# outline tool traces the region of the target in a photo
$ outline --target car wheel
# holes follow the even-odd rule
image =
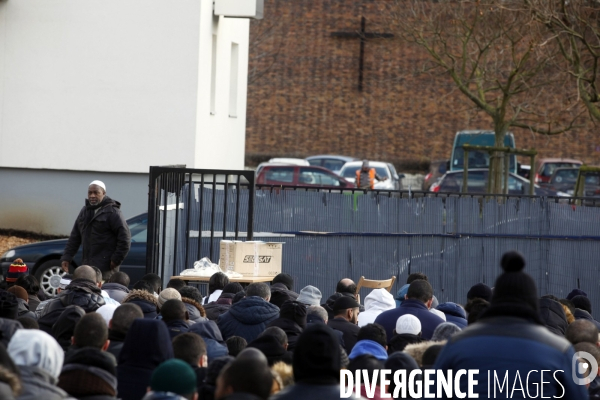
[[[35,276],[38,280],[41,288],[46,295],[53,297],[58,294],[57,290],[59,288],[61,277],[66,274],[61,267],[61,262],[58,258],[57,259],[49,260],[40,265],[35,274]]]

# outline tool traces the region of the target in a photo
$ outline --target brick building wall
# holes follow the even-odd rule
[[[473,111],[473,106],[455,87],[447,76],[418,73],[428,59],[421,50],[397,39],[371,39],[366,43],[364,57],[364,88],[359,92],[358,85],[360,44],[358,39],[332,37],[330,32],[339,31],[355,32],[359,30],[361,17],[366,17],[366,31],[383,32],[380,4],[376,1],[299,0],[265,0],[265,19],[251,25],[251,33],[246,146],[247,165],[251,165],[273,156],[304,157],[315,154],[332,153],[393,162],[403,169],[418,169],[432,160],[449,158],[455,131],[466,129],[492,129],[491,119],[482,112]],[[590,164],[600,164],[600,138],[591,122],[586,122],[586,126],[558,136],[548,137],[513,128],[518,148],[536,148],[542,157],[572,157],[581,159]]]

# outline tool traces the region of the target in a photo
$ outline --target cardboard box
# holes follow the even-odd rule
[[[282,242],[275,242],[249,241],[247,242],[222,240],[220,243],[220,253],[219,266],[224,271],[234,271],[248,277],[255,276],[275,276],[281,272],[282,260]]]

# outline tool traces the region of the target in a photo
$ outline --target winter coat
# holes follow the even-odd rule
[[[156,297],[152,294],[143,290],[134,289],[126,296],[122,303],[132,303],[138,305],[142,310],[144,314],[144,318],[150,319],[154,319],[158,316],[159,308],[158,301]]]
[[[288,342],[288,350],[292,351],[295,349],[296,343],[299,337],[303,330],[297,323],[289,319],[285,318],[277,318],[268,325],[268,327],[273,327],[273,326],[281,328],[287,334]]]
[[[122,334],[121,332],[117,332],[109,328],[109,334],[108,338],[110,341],[108,349],[106,351],[110,353],[118,360],[120,352],[121,352],[126,335]]]
[[[20,322],[15,320],[0,318],[0,344],[4,345],[5,348],[7,348],[9,342],[16,331],[23,328]]]
[[[408,314],[413,315],[419,319],[421,323],[422,333],[422,337],[427,340],[430,340],[436,327],[445,321],[430,311],[422,301],[414,299],[407,299],[402,302],[401,306],[395,309],[386,311],[382,313],[375,319],[375,323],[382,325],[385,329],[389,341],[392,337],[398,318],[403,315]]]
[[[358,326],[350,322],[343,318],[338,317],[333,319],[329,320],[327,325],[334,330],[341,331],[343,335],[344,345],[344,349],[348,355],[352,350],[358,339],[358,333],[360,329]]]
[[[227,312],[230,308],[232,304],[233,298],[236,295],[229,293],[223,293],[216,302],[209,303],[203,306],[206,313],[206,317],[210,320],[216,321],[219,316]]]
[[[81,307],[87,313],[93,312],[106,303],[101,293],[101,289],[96,286],[95,282],[83,279],[74,279],[58,296],[50,300],[43,309],[38,322],[40,329],[48,333],[51,332],[52,327],[67,306],[74,305]]]
[[[562,304],[554,300],[547,298],[542,298],[539,300],[540,308],[540,316],[545,325],[551,332],[564,337],[569,324],[568,324]]]
[[[466,312],[461,306],[455,303],[451,302],[447,302],[438,305],[436,309],[443,312],[446,317],[446,322],[451,322],[458,326],[461,330],[467,326]]]
[[[574,349],[568,341],[548,331],[545,327],[524,318],[491,314],[493,304],[485,317],[452,336],[437,358],[434,368],[443,370],[478,369],[478,384],[474,386],[474,393],[479,393],[479,397],[487,398],[488,382],[488,371],[493,370],[503,378],[508,371],[509,388],[519,377],[523,380],[531,370],[551,370],[544,378],[539,375],[534,378],[537,386],[544,380],[543,393],[549,398],[564,393],[563,399],[586,399],[588,395],[585,386],[576,385],[572,378]],[[504,392],[499,397],[508,398]],[[466,388],[466,381],[460,388]],[[553,376],[554,372],[560,370],[564,372],[558,372]],[[523,394],[519,393],[520,399]]]
[[[15,400],[12,389],[8,384],[1,381],[0,382],[0,399],[7,400]]]
[[[35,295],[29,294],[28,297],[28,302],[29,310],[33,312],[37,309],[37,307],[40,303],[41,302],[39,298]]]
[[[115,300],[121,304],[125,298],[131,291],[125,286],[117,283],[104,283],[102,288],[109,296],[111,298]]]
[[[396,304],[392,295],[385,289],[374,289],[365,297],[364,301],[365,311],[358,314],[358,326],[361,327],[374,322],[377,316],[382,312],[396,308]]]
[[[64,391],[56,386],[57,379],[53,377],[46,371],[38,367],[24,366],[20,366],[21,383],[22,387],[21,393],[18,397],[18,400],[52,400],[73,399]]]
[[[434,345],[445,345],[446,341],[435,342],[433,341],[422,341],[417,343],[409,344],[404,348],[403,352],[411,356],[419,366],[419,367],[423,367],[423,363],[422,359],[425,352],[428,348]]]
[[[164,361],[173,358],[173,351],[168,330],[164,322],[159,320],[143,318],[145,319],[135,319],[128,332],[118,360],[119,364],[117,368],[118,394],[122,400],[140,400],[146,392],[153,370]]]
[[[254,340],[258,335],[264,331],[268,324],[279,317],[279,308],[272,304],[257,296],[249,296],[232,305],[229,311],[218,318],[217,323],[222,335],[226,339],[232,336],[239,336],[244,338],[248,343]]]
[[[298,298],[299,294],[289,290],[285,284],[281,283],[275,283],[270,286],[271,296],[270,303],[275,305],[280,308],[286,300],[295,300]]]
[[[28,303],[24,299],[18,298],[17,297],[18,305],[18,312],[17,316],[20,317],[28,317],[33,319],[37,319],[36,314],[30,311]]]
[[[83,252],[82,265],[92,265],[104,272],[110,271],[111,261],[120,266],[130,249],[131,235],[126,221],[120,210],[120,203],[106,196],[98,206],[91,206],[86,198],[86,204],[81,210],[75,222],[61,260],[71,262],[79,247],[83,244]]]
[[[209,363],[214,359],[219,357],[228,355],[228,349],[221,333],[216,323],[213,321],[207,320],[209,321],[201,321],[190,326],[189,332],[197,334],[203,338],[205,342],[207,350],[207,356]]]
[[[577,308],[575,310],[574,316],[576,320],[579,319],[585,319],[595,324],[598,329],[600,330],[600,322],[596,321],[591,315],[591,314],[584,310]]]
[[[284,389],[278,393],[270,397],[269,400],[326,400],[341,399],[340,394],[340,384],[324,385],[301,383],[297,383],[284,388]]]
[[[182,297],[181,301],[183,302],[188,312],[189,318],[190,323],[195,323],[201,321],[208,320],[202,314],[204,313],[206,316],[206,313],[202,305],[201,305],[196,301],[190,298]]]
[[[150,391],[144,396],[142,400],[186,400],[186,398],[177,394],[169,392],[158,392]]]
[[[185,333],[189,331],[189,326],[185,321],[181,320],[175,320],[173,321],[165,322],[169,331],[170,336],[171,340],[177,336],[183,333]]]
[[[423,342],[422,336],[411,334],[395,334],[388,342],[388,354],[390,355],[398,351],[403,351],[409,345]]]
[[[61,314],[53,326],[51,331],[52,335],[65,352],[71,345],[71,339],[74,335],[75,326],[81,319],[85,315],[85,311],[81,307],[75,306],[68,306]]]

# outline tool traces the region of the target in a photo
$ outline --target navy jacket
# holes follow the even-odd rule
[[[540,310],[540,316],[545,325],[551,332],[564,337],[569,324],[568,324],[564,310],[559,302],[548,298],[543,298],[539,300]]]
[[[386,330],[388,341],[394,336],[393,332],[396,326],[396,322],[400,316],[407,314],[413,315],[419,319],[421,323],[422,333],[422,338],[426,340],[430,340],[436,327],[446,321],[429,311],[423,302],[415,299],[405,299],[398,308],[382,312],[375,320],[375,323],[382,325]]]
[[[576,307],[574,315],[575,319],[584,319],[588,320],[596,325],[596,326],[600,331],[600,322],[596,321],[591,315],[591,314],[584,310],[577,308]]]
[[[438,305],[437,310],[441,311],[445,314],[446,318],[446,322],[450,322],[453,323],[463,330],[467,325],[466,312],[462,307],[455,303],[451,302],[447,302]]]
[[[206,320],[208,321],[200,321],[191,325],[189,332],[197,334],[203,338],[205,342],[207,351],[207,356],[209,363],[216,358],[228,355],[228,349],[219,329],[214,321]]]
[[[249,296],[232,305],[229,311],[218,318],[217,323],[222,335],[225,340],[232,336],[238,336],[242,337],[249,343],[258,337],[258,335],[264,331],[269,323],[273,321],[279,317],[279,308],[259,297],[255,296]]]
[[[170,335],[164,322],[160,320],[145,319],[135,319],[128,332],[118,359],[117,375],[118,385],[118,396],[123,400],[140,400],[146,393],[147,388],[150,384],[150,380],[153,370],[164,361],[173,358],[173,352]]]
[[[543,392],[545,397],[561,396],[563,390],[560,385],[564,386],[564,399],[588,399],[586,386],[575,384],[572,378],[572,358],[574,354],[573,348],[568,341],[548,331],[544,326],[533,323],[521,318],[505,316],[497,316],[483,319],[452,336],[437,358],[434,368],[443,370],[480,369],[476,378],[478,382],[473,393],[479,393],[479,398],[488,398],[488,370],[493,381],[495,371],[501,382],[508,371],[508,390],[512,390],[513,384],[517,382],[516,387],[519,388],[517,372],[518,370],[524,390],[528,390],[533,395],[540,390],[541,370],[551,370],[544,374]],[[516,390],[511,398],[525,399],[526,393]],[[529,384],[527,388],[527,374],[533,370],[538,370],[538,375],[529,378]],[[461,380],[461,390],[466,392],[468,383],[466,378]],[[497,386],[497,398],[509,398],[506,394],[506,387],[501,395]],[[553,378],[554,371],[562,370],[565,372],[557,372]]]
[[[167,327],[168,328],[171,339],[172,339],[181,334],[189,331],[189,327],[187,323],[185,321],[181,320],[177,320],[173,321],[165,322]]]

